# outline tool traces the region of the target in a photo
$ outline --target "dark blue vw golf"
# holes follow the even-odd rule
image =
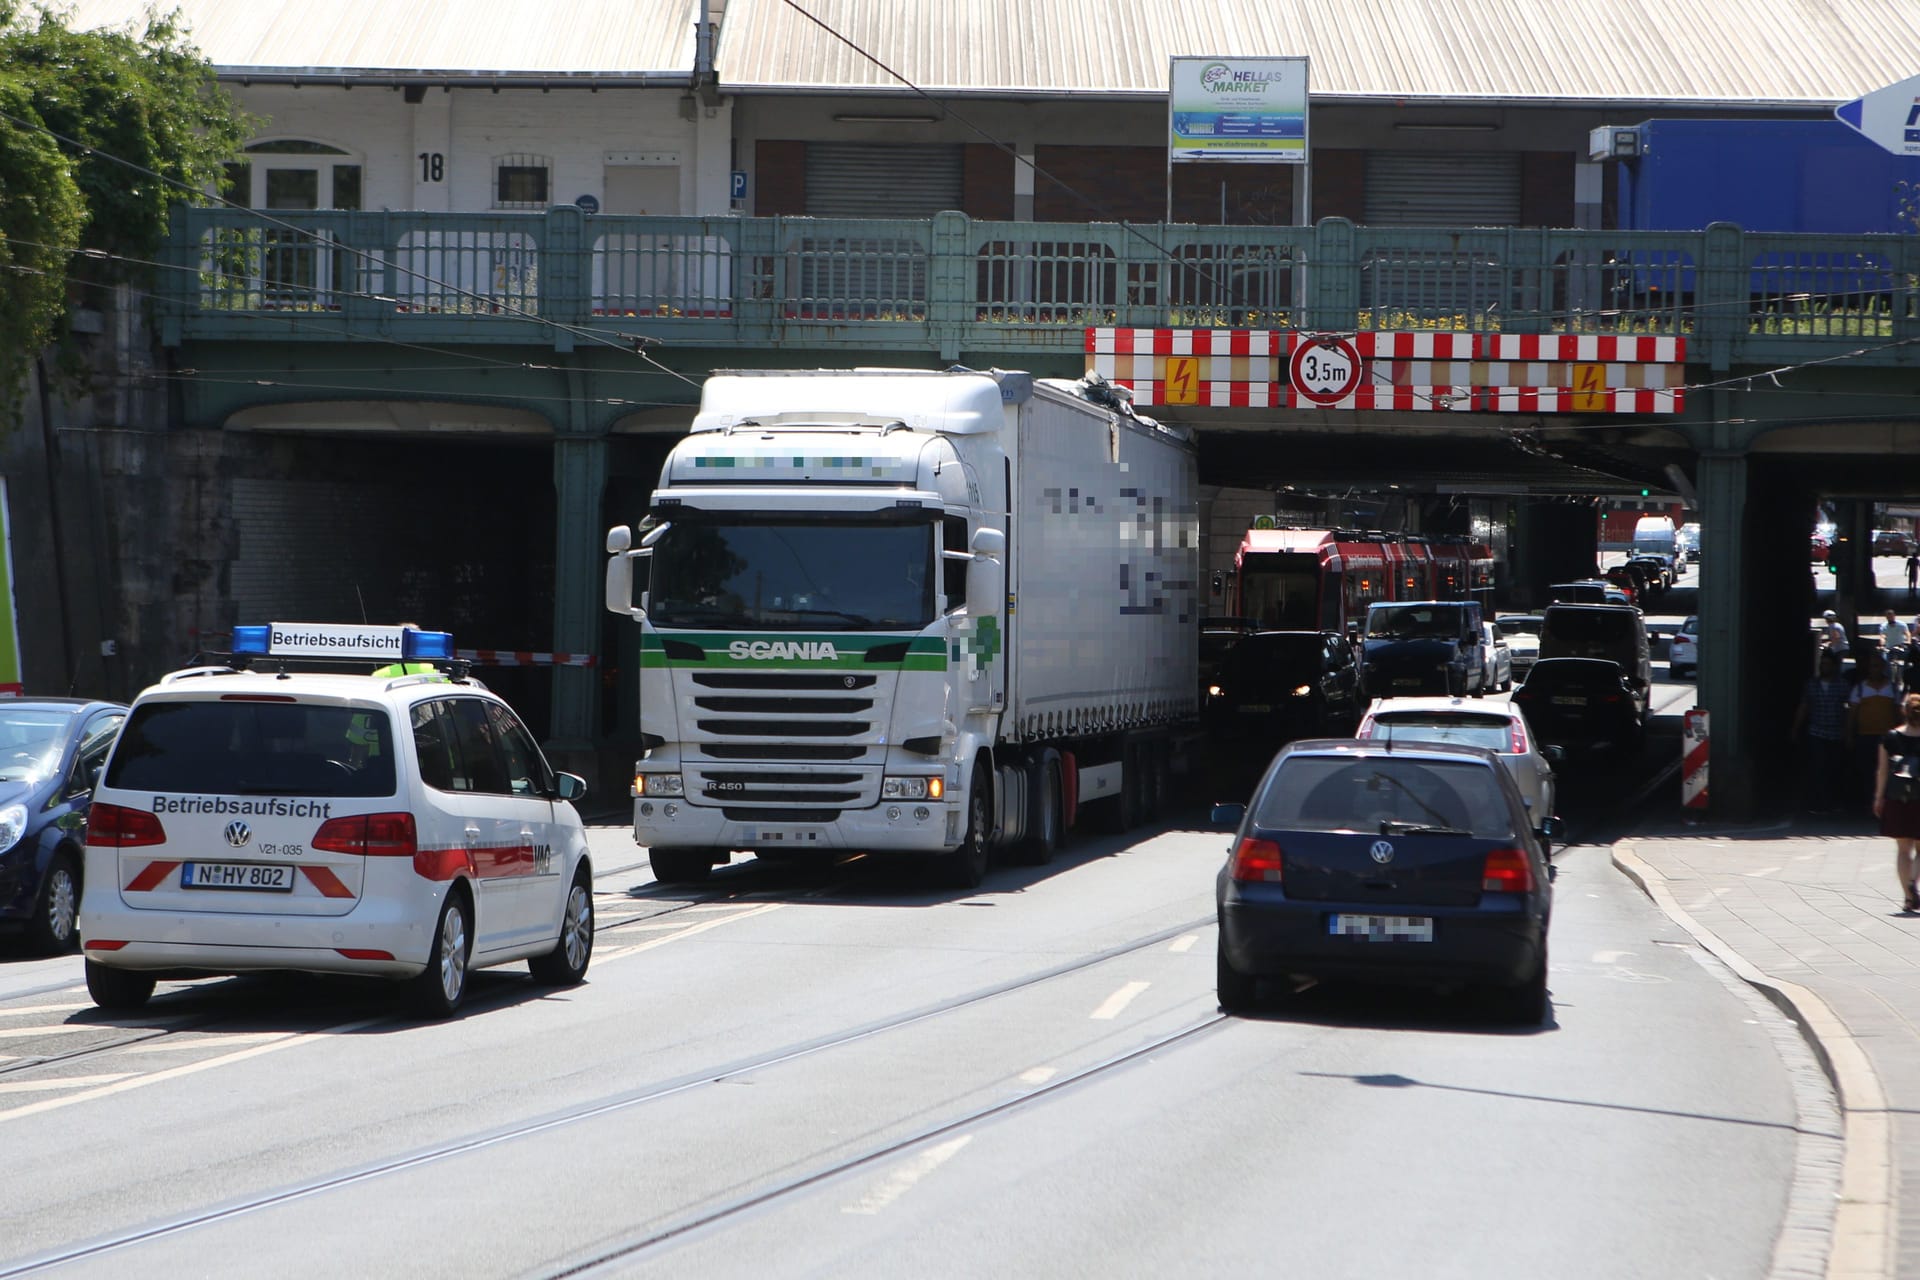
[[[1437,987],[1480,986],[1503,1019],[1536,1025],[1546,1017],[1550,882],[1541,831],[1534,830],[1514,781],[1493,753],[1481,747],[1326,739],[1295,742],[1279,753],[1245,805],[1216,806],[1216,821],[1239,823],[1234,843],[1215,885],[1219,925],[1217,984],[1221,1009],[1235,1013],[1255,1006],[1261,979],[1357,979]]]
[[[95,783],[128,709],[122,704],[73,698],[13,698],[0,700],[0,927],[24,931],[33,950],[54,953],[70,950],[76,941],[76,915],[81,887],[86,820]]]

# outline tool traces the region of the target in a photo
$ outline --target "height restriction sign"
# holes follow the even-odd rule
[[[1294,347],[1289,363],[1289,378],[1293,389],[1300,398],[1320,406],[1333,406],[1348,398],[1359,385],[1364,371],[1364,361],[1351,338],[1334,335],[1303,336]]]

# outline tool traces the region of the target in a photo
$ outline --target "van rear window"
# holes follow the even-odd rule
[[[106,786],[130,791],[309,797],[369,798],[393,796],[396,790],[393,737],[388,716],[383,710],[323,705],[229,701],[151,702],[136,708],[127,720],[109,766]]]

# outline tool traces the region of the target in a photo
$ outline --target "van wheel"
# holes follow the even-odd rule
[[[566,899],[559,937],[552,951],[529,959],[529,968],[535,980],[547,985],[560,986],[576,985],[584,979],[592,953],[594,937],[594,912],[590,885],[584,870],[577,873]]]
[[[63,954],[72,950],[77,940],[77,907],[80,895],[74,860],[70,854],[62,852],[55,855],[42,880],[29,926],[29,940],[34,949],[43,954]]]
[[[90,996],[98,1007],[112,1011],[132,1011],[143,1007],[153,993],[156,983],[153,977],[139,971],[111,968],[89,959],[84,964],[86,983]]]
[[[450,890],[441,909],[426,969],[411,981],[411,1002],[418,1013],[429,1018],[443,1018],[452,1014],[461,1004],[467,986],[471,948],[471,911],[464,893]]]

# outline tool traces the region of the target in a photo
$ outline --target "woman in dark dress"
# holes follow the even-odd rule
[[[1920,912],[1920,888],[1916,887],[1916,847],[1920,845],[1920,692],[1909,692],[1902,699],[1903,723],[1881,736],[1874,792],[1874,814],[1879,818],[1881,833],[1895,839],[1897,855],[1896,868],[1903,894],[1903,910],[1909,913]]]

